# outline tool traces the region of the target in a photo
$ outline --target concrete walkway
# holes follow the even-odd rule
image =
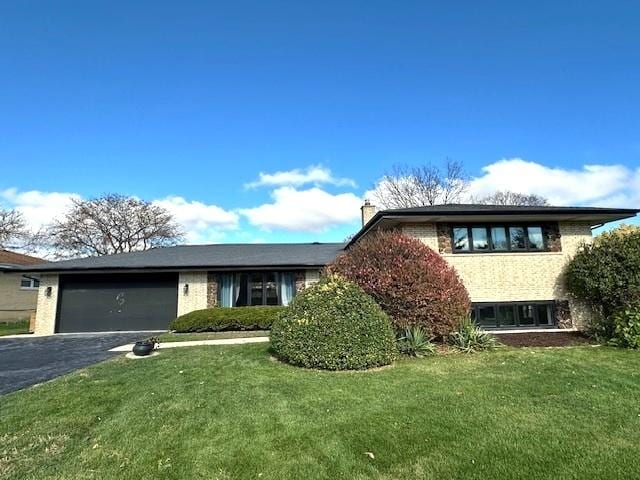
[[[250,337],[246,338],[235,338],[229,339],[207,340],[172,342],[160,342],[159,349],[196,346],[213,345],[234,345],[256,343],[262,343],[269,342],[269,337]],[[111,352],[130,352],[135,344],[127,344],[110,349]]]

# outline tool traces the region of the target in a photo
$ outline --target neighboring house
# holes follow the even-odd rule
[[[0,249],[0,321],[28,319],[36,307],[39,283],[38,277],[34,275],[26,273],[19,273],[11,271],[17,267],[28,266],[45,263],[46,260],[6,250]]]
[[[27,268],[29,272],[40,273],[41,279],[36,321],[36,334],[61,332],[165,329],[172,318],[193,310],[216,306],[231,307],[249,305],[287,304],[299,290],[318,279],[321,269],[359,239],[378,229],[396,229],[417,238],[442,255],[458,272],[469,292],[476,321],[488,328],[564,328],[580,325],[589,314],[588,309],[570,299],[564,289],[562,275],[565,264],[583,244],[592,241],[592,228],[614,221],[635,216],[640,210],[601,208],[557,207],[526,207],[471,205],[450,205],[379,211],[367,203],[362,208],[363,227],[348,244],[262,244],[182,246],[152,249],[148,251],[48,263]]]

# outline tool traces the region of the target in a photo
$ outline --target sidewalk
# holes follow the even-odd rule
[[[236,338],[230,339],[208,340],[187,341],[177,342],[161,342],[158,349],[185,347],[211,345],[232,345],[269,342],[269,337],[249,337],[247,338]],[[111,352],[130,352],[135,344],[127,344],[110,349]]]

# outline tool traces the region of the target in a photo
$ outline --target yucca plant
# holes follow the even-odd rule
[[[450,335],[450,343],[459,350],[466,353],[470,353],[494,348],[499,345],[495,337],[488,332],[482,329],[469,317],[464,317],[460,323],[457,330]]]
[[[399,352],[404,355],[416,357],[423,357],[423,356],[435,353],[436,347],[432,341],[432,337],[422,328],[418,326],[414,326],[405,329],[398,337],[397,342]]]

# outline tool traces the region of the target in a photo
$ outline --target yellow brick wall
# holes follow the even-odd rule
[[[19,273],[0,273],[0,320],[25,318],[29,318],[31,312],[36,309],[37,295],[37,289],[27,289],[21,288],[20,283],[23,275]]]
[[[428,223],[422,224],[407,224],[402,227],[402,234],[409,236],[414,237],[420,240],[430,248],[437,252],[439,251],[438,244],[436,225]]]
[[[442,254],[443,258],[455,268],[463,281],[473,302],[488,302],[567,299],[567,295],[564,289],[562,274],[567,261],[574,255],[582,243],[590,243],[592,239],[590,225],[586,223],[560,222],[559,227],[561,236],[562,252],[512,253],[454,254]],[[410,224],[401,229],[404,234],[417,238],[437,252],[438,244],[435,224]],[[578,311],[579,306],[570,302],[573,311]]]
[[[207,271],[202,272],[180,272],[178,286],[178,300],[177,315],[179,316],[195,310],[203,309],[207,309]],[[188,294],[185,295],[184,290],[185,283],[189,285]]]
[[[40,286],[38,292],[35,329],[35,334],[42,335],[46,335],[53,334],[55,330],[56,315],[57,311],[58,291],[58,286],[59,282],[58,275],[51,275],[47,274],[40,277]],[[47,287],[51,287],[51,295],[47,298],[46,293]]]

